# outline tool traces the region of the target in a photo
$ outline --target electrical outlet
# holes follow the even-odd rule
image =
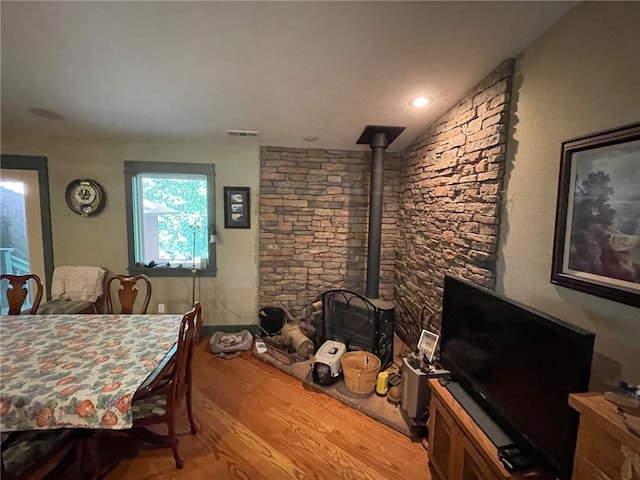
[[[158,306],[158,313],[164,313],[165,311],[165,305],[161,303],[159,303]]]

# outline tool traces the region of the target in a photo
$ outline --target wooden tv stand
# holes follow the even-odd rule
[[[434,480],[551,480],[553,475],[534,469],[514,473],[507,471],[498,458],[497,448],[445,387],[440,384],[438,379],[429,379],[429,385],[432,393],[429,408],[428,431],[428,463]]]

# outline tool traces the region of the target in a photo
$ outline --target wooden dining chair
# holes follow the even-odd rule
[[[175,419],[176,413],[182,402],[186,397],[188,414],[192,435],[197,432],[191,401],[191,364],[201,310],[200,304],[196,303],[192,309],[182,317],[176,351],[172,359],[160,373],[145,387],[138,390],[132,399],[133,427],[143,427],[156,424],[167,424],[168,434],[166,438],[172,449],[177,469],[181,469],[185,463],[178,453],[178,444],[175,427]]]
[[[3,432],[3,437],[1,445],[1,480],[16,480],[34,477],[41,478],[49,471],[59,468],[64,471],[63,465],[66,453],[72,449],[75,441],[74,431],[70,429],[60,429],[56,430],[31,430],[16,432]]]
[[[132,314],[135,306],[139,291],[138,284],[145,284],[145,296],[140,309],[138,312],[145,315],[150,302],[152,291],[151,281],[148,276],[141,274],[130,276],[114,274],[109,276],[105,284],[104,293],[105,297],[106,313],[113,314],[113,313]],[[116,313],[114,306],[113,296],[111,291],[112,283],[119,282],[119,288],[117,292],[120,305],[120,311]]]
[[[9,308],[8,315],[17,315],[21,314],[22,308],[29,292],[29,285],[35,285],[35,294],[29,312],[31,314],[36,314],[43,295],[43,285],[41,279],[35,274],[18,275],[8,274],[1,274],[0,280],[7,279],[10,285],[6,292]]]
[[[188,358],[188,363],[186,371],[187,395],[186,393],[187,410],[191,426],[192,435],[196,433],[197,429],[194,422],[192,406],[192,365],[193,351],[199,343],[200,336],[200,332],[202,325],[202,313],[200,304],[197,301],[193,308],[196,309],[195,330],[193,336],[193,340],[192,351]]]

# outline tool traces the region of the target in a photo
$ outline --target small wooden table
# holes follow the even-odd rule
[[[640,480],[640,436],[633,433],[625,426],[623,417],[618,411],[618,406],[605,399],[602,393],[570,394],[569,405],[580,413],[580,419],[572,480],[603,479]],[[640,415],[639,411],[627,413]]]

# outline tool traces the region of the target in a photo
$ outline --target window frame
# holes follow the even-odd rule
[[[135,218],[133,194],[137,175],[158,173],[165,174],[191,174],[206,175],[207,181],[207,205],[208,213],[207,238],[215,234],[215,165],[211,163],[154,162],[150,161],[124,161],[125,202],[127,221],[128,271],[130,275],[144,274],[150,277],[191,277],[193,273],[191,267],[173,268],[148,268],[138,266],[135,258],[136,244],[134,235],[135,229],[134,216]],[[217,273],[216,250],[216,243],[208,242],[209,264],[207,268],[196,268],[196,276],[203,277],[215,277]]]

